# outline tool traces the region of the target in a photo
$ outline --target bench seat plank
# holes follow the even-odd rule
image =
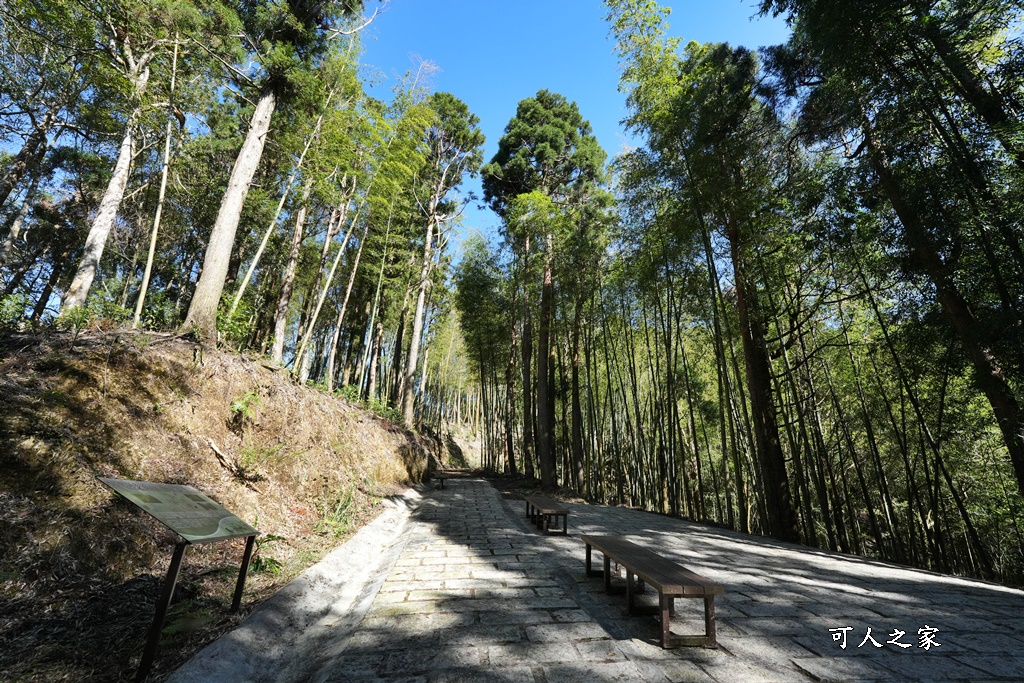
[[[595,536],[583,535],[582,539],[586,545],[586,569],[589,576],[600,573],[591,569],[593,547],[604,555],[604,575],[606,592],[614,592],[611,584],[610,565],[612,560],[626,569],[627,579],[626,591],[630,613],[642,611],[634,605],[634,594],[642,589],[643,584],[649,584],[659,592],[659,604],[656,610],[660,615],[662,626],[662,646],[667,647],[671,644],[695,644],[713,648],[717,647],[714,611],[714,595],[724,594],[724,587],[683,567],[675,562],[620,536]],[[669,629],[669,621],[676,597],[703,598],[705,605],[705,636],[673,636]],[[639,587],[635,586],[634,576],[642,583]]]

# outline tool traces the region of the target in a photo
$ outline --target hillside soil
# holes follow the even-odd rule
[[[375,517],[382,501],[427,476],[430,467],[450,465],[442,439],[408,433],[388,421],[317,389],[295,385],[288,373],[265,362],[222,352],[176,336],[127,332],[78,335],[0,335],[0,643],[0,681],[133,681],[177,535],[96,480],[97,476],[192,485],[261,531],[239,614],[228,613],[245,543],[243,539],[189,546],[151,680],[159,681],[196,651],[240,622],[255,606]]]

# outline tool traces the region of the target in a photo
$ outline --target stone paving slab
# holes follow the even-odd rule
[[[622,681],[649,683],[705,683],[819,681],[878,683],[885,681],[1024,681],[1024,631],[1017,632],[1024,609],[1024,592],[989,583],[953,577],[783,543],[624,508],[569,504],[569,536],[542,536],[526,520],[522,500],[503,500],[484,479],[452,478],[422,498],[399,535],[380,548],[376,576],[357,592],[359,609],[339,620],[334,639],[328,645],[317,631],[317,649],[295,647],[307,665],[301,677],[261,676],[250,663],[245,676],[222,680],[269,681],[455,683],[459,682],[560,683]],[[602,579],[584,577],[582,534],[622,534],[725,586],[725,594],[716,598],[719,650],[689,647],[662,650],[655,618],[628,616],[623,595],[605,595]],[[703,634],[703,601],[678,598],[671,630],[678,634]],[[654,605],[656,591],[639,598]],[[261,656],[240,651],[237,659]],[[301,671],[294,664],[276,670]]]

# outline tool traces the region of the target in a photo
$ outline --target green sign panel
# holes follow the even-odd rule
[[[99,477],[100,481],[151,515],[191,543],[199,543],[258,535],[258,531],[241,520],[204,494],[191,486],[134,481]]]

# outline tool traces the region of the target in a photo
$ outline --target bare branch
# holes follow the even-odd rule
[[[374,9],[373,14],[364,23],[353,29],[345,30],[338,28],[331,28],[329,35],[329,39],[333,39],[339,36],[346,36],[355,34],[367,27],[374,21],[379,14],[388,10],[390,4],[389,0],[385,0],[380,7]]]

